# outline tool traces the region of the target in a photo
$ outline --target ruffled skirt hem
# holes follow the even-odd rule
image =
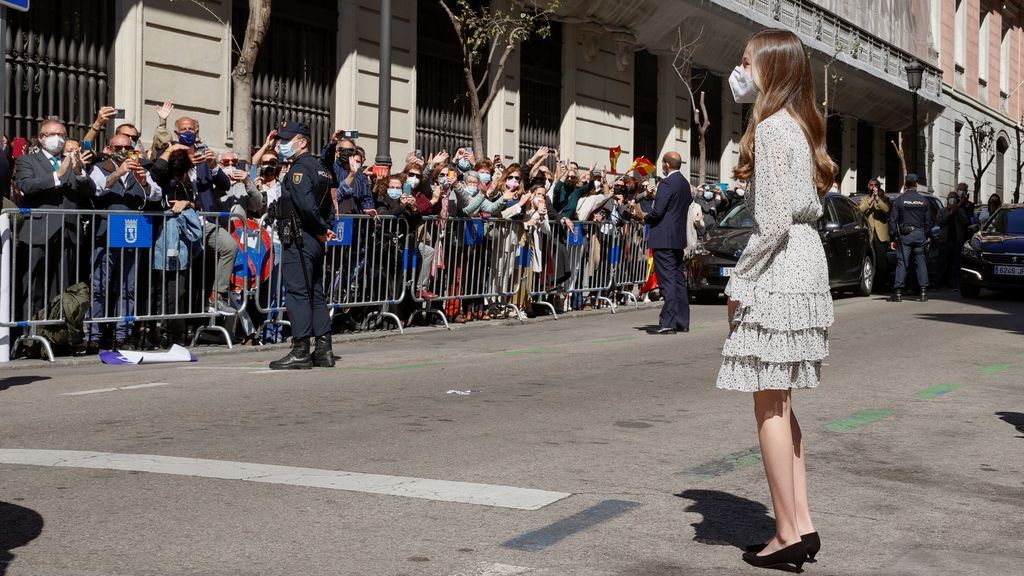
[[[806,361],[786,363],[771,363],[752,358],[726,358],[723,363],[715,386],[720,389],[748,392],[756,392],[766,390],[807,389],[815,388],[819,385],[822,362],[818,361]]]

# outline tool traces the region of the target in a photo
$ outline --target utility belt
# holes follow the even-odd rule
[[[906,225],[900,225],[899,228],[900,234],[904,235],[912,233],[919,230],[924,229],[919,227]]]

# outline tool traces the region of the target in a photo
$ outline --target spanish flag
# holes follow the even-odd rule
[[[621,146],[617,146],[614,148],[610,148],[609,151],[611,173],[617,174],[617,162],[622,152]]]
[[[642,297],[647,293],[659,288],[658,279],[654,269],[653,250],[649,250],[649,255],[647,261],[647,269],[648,277],[644,285],[640,289],[638,294]]]
[[[656,169],[655,165],[645,157],[641,156],[636,159],[629,168],[629,172],[636,171],[641,174],[642,178],[646,178],[655,173]]]

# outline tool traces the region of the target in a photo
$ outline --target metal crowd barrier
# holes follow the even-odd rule
[[[437,315],[449,328],[446,310],[430,307],[431,302],[451,303],[456,309],[466,300],[480,301],[484,306],[509,308],[519,317],[521,307],[512,300],[518,291],[520,276],[517,272],[528,249],[520,241],[523,225],[519,222],[494,218],[480,219],[426,217],[417,231],[414,246],[410,245],[413,261],[410,280],[413,300],[422,306],[410,314],[410,322],[419,315]],[[423,291],[432,292],[436,297],[421,297]]]
[[[232,344],[226,328],[216,325],[216,319],[226,314],[216,308],[217,291],[228,291],[238,245],[231,237],[228,227],[239,218],[228,213],[189,213],[43,209],[9,209],[2,212],[7,228],[3,233],[4,270],[2,288],[9,305],[0,307],[0,328],[17,328],[23,330],[13,344],[14,352],[23,342],[38,341],[52,363],[54,356],[50,340],[40,334],[49,327],[69,326],[69,344],[75,346],[99,340],[102,324],[114,324],[115,340],[133,339],[133,324],[140,322],[159,321],[164,324],[188,319],[207,319],[209,324],[195,328],[193,346],[204,331],[222,333],[229,348]],[[69,303],[76,317],[67,317]],[[71,334],[81,324],[82,334]]]
[[[379,311],[370,312],[362,325],[365,330],[372,320],[389,319],[395,323],[400,333],[404,333],[400,317],[389,309],[403,302],[410,271],[416,265],[408,247],[409,227],[405,219],[393,216],[346,215],[335,220],[334,229],[337,239],[327,243],[327,257],[322,280],[328,307],[333,311],[365,307],[381,307]]]
[[[112,323],[115,339],[128,339],[133,323],[148,322],[168,323],[199,319],[207,322],[195,330],[193,346],[203,332],[218,332],[231,347],[230,332],[216,321],[230,313],[218,309],[213,299],[229,287],[237,294],[241,313],[248,304],[263,316],[258,329],[265,342],[278,340],[288,322],[279,240],[265,217],[256,222],[226,213],[193,213],[188,218],[168,213],[8,209],[0,213],[1,265],[0,332],[14,328],[22,330],[13,347],[32,340],[40,342],[51,362],[55,356],[45,333],[71,320],[82,323],[85,338],[98,339],[101,326]],[[617,297],[637,302],[632,290],[647,281],[647,237],[643,224],[615,225],[607,221],[575,222],[573,233],[555,223],[497,219],[428,217],[413,231],[405,218],[350,215],[335,220],[336,241],[329,242],[322,281],[330,310],[373,308],[362,323],[363,330],[373,321],[392,320],[404,334],[400,317],[392,310],[408,298],[419,305],[409,316],[437,315],[447,328],[449,317],[467,306],[509,309],[522,319],[522,310],[530,305],[546,306],[557,320],[559,311],[574,309],[573,299],[608,306],[615,314]],[[68,318],[65,307],[50,302],[84,282],[87,301],[85,318]],[[190,242],[172,244],[169,229],[181,227]],[[9,340],[0,337],[0,362],[9,358]],[[240,244],[246,255],[235,263]]]

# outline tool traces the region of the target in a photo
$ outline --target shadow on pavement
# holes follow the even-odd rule
[[[761,503],[720,491],[691,489],[675,495],[694,502],[685,511],[701,514],[703,518],[701,522],[692,524],[695,530],[694,542],[712,545],[730,545],[740,549],[754,543],[767,542],[775,534],[775,521],[768,513],[766,506]]]
[[[7,569],[15,557],[10,551],[16,548],[24,546],[36,538],[41,534],[44,523],[43,518],[36,512],[27,508],[6,502],[0,502],[0,576],[6,575]]]
[[[1015,427],[1018,432],[1024,434],[1024,413],[1003,411],[995,413],[1003,421]]]
[[[52,379],[48,376],[15,376],[17,377],[0,378],[0,391],[6,390],[11,387],[25,385],[40,381]]]
[[[948,291],[928,295],[931,301],[926,304],[916,304],[922,306],[927,306],[933,302],[941,305],[942,301],[948,301],[976,306],[989,309],[991,313],[943,313],[932,310],[922,309],[919,317],[928,320],[966,325],[992,329],[1024,335],[1024,324],[1020,319],[1021,308],[1020,304],[1024,299],[1018,295],[1013,295],[994,293],[985,293],[981,297],[972,299],[965,299],[955,292]]]

